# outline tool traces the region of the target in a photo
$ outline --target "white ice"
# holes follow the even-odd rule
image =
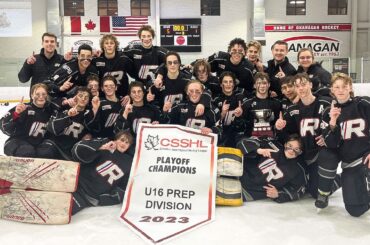
[[[216,207],[216,221],[177,237],[167,244],[191,245],[206,244],[260,244],[309,245],[334,244],[357,245],[370,243],[370,211],[359,218],[354,218],[347,214],[344,208],[341,190],[331,195],[329,207],[317,215],[313,199],[308,197],[292,203],[278,204],[270,200],[257,201],[245,203],[242,207]],[[73,216],[70,224],[57,226],[24,224],[0,219],[0,245],[28,245],[32,244],[43,245],[64,245],[68,244],[89,245],[101,244],[112,245],[147,244],[124,224],[119,221],[118,217],[120,210],[120,205],[115,206],[88,208]],[[2,154],[5,137],[2,133],[0,139],[0,154]],[[0,115],[4,114],[9,108],[0,105]]]

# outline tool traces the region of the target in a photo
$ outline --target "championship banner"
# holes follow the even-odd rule
[[[167,241],[178,235],[215,220],[215,196],[217,161],[217,134],[202,135],[199,130],[176,125],[160,125],[140,124],[137,135],[137,145],[129,182],[124,199],[120,217],[130,228],[144,239],[156,243]]]

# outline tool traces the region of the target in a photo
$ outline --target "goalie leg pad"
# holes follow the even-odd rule
[[[229,176],[233,176],[237,177],[242,176],[243,172],[243,156],[242,152],[238,149],[226,147],[218,147],[218,151],[217,170],[217,175]]]
[[[216,205],[225,206],[240,206],[243,204],[242,195],[242,190],[240,181],[237,179],[219,177],[217,178],[216,195]]]
[[[66,224],[70,222],[72,207],[72,194],[70,193],[51,192],[39,191],[29,191],[13,189],[7,189],[9,193],[0,194],[0,218],[19,222],[39,224]]]
[[[53,191],[68,192],[73,192],[76,190],[79,171],[79,164],[76,162],[60,160],[50,159],[26,158],[3,156],[0,156],[0,187],[6,188],[10,187],[20,189],[29,189]]]

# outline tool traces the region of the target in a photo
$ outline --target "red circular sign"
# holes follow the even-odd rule
[[[177,44],[182,45],[185,43],[185,38],[182,36],[178,36],[176,39]]]

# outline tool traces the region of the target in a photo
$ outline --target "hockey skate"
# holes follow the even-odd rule
[[[328,201],[329,195],[325,194],[318,193],[318,196],[315,202],[315,205],[317,209],[318,214],[320,212],[322,212],[320,211],[328,206]]]

